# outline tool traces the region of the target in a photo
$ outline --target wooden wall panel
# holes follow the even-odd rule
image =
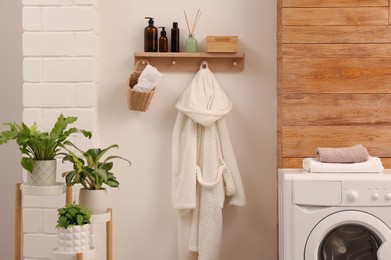
[[[306,59],[283,59],[281,80],[282,84],[282,91],[285,93],[391,93],[391,58],[308,58]]]
[[[388,0],[284,0],[283,3],[283,7],[365,7],[384,6],[388,6]]]
[[[386,125],[391,128],[391,94],[361,94],[357,95],[347,94],[298,94],[286,94],[282,96],[282,124],[285,126],[300,126],[312,125],[316,126],[327,125],[365,125],[369,124]]]
[[[385,157],[390,157],[391,127],[372,125],[364,125],[360,126],[283,126],[281,135],[282,141],[282,157],[315,157],[317,147],[341,147],[359,143],[367,147],[370,154],[374,156]]]
[[[381,157],[385,167],[391,167],[391,23],[391,0],[279,0],[278,11],[278,80],[277,88],[278,116],[278,167],[301,167],[302,158],[315,157],[316,147],[343,147],[360,143],[367,147],[371,155]]]
[[[285,58],[331,58],[350,57],[361,58],[365,57],[374,58],[391,58],[391,44],[382,43],[378,44],[283,44],[281,50],[281,55]]]
[[[281,43],[316,43],[320,44],[327,43],[391,43],[391,26],[282,26],[282,30]]]
[[[282,11],[282,25],[352,25],[388,25],[388,7],[370,7],[366,8],[360,7],[362,8],[284,8]]]

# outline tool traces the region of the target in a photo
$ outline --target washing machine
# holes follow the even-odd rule
[[[344,173],[310,173],[300,169],[279,169],[279,260],[391,260],[391,170],[386,170],[380,174]]]

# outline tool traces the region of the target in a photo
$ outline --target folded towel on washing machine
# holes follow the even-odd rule
[[[317,158],[320,162],[329,163],[355,163],[364,162],[368,160],[370,156],[366,148],[362,144],[358,144],[350,147],[329,148],[327,147],[321,148],[323,147],[317,148]]]
[[[384,169],[380,158],[376,157],[370,157],[367,161],[358,163],[324,163],[315,158],[307,158],[303,159],[302,164],[304,169],[309,172],[316,173],[381,173]]]

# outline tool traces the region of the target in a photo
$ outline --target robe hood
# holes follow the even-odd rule
[[[229,113],[232,107],[232,102],[223,91],[213,74],[209,68],[201,68],[176,104],[176,109],[183,113],[193,120],[196,123],[206,126],[211,125]]]

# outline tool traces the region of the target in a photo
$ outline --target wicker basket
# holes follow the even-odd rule
[[[141,73],[142,72],[138,70],[138,68],[142,61],[140,59],[135,65],[135,71],[130,74],[128,78],[127,85],[127,97],[128,109],[143,112],[147,111],[155,91],[156,87],[151,91],[147,92],[134,91],[133,88],[137,83],[139,77]],[[148,64],[148,61],[144,61],[144,62]]]

